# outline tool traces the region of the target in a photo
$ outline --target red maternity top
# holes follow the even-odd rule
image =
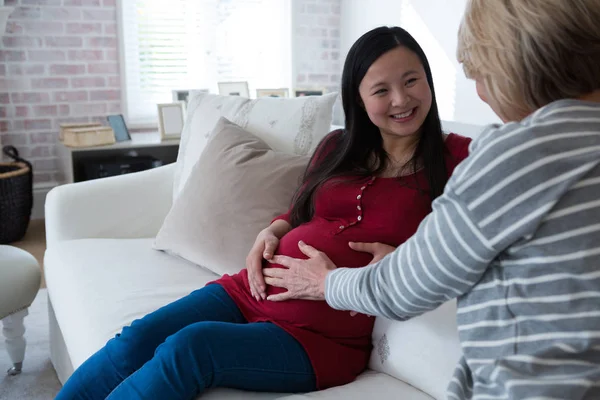
[[[432,209],[428,196],[415,189],[415,179],[423,190],[429,186],[422,170],[413,175],[400,178],[371,178],[342,182],[338,181],[325,183],[318,191],[315,197],[315,212],[312,220],[293,229],[281,238],[276,254],[305,259],[298,247],[299,239],[325,253],[336,265],[346,267],[363,267],[372,260],[371,254],[356,252],[349,247],[348,242],[380,242],[397,247],[415,233],[419,224]],[[283,302],[257,301],[251,296],[246,269],[235,275],[225,275],[215,283],[221,284],[238,306],[248,322],[268,321],[278,325],[293,336],[303,346],[311,361],[315,373],[318,388],[323,389],[348,383],[354,380],[367,366],[371,349],[371,336],[375,318],[360,314],[353,317],[348,311],[334,310],[323,301],[292,300]],[[445,140],[447,150],[446,163],[449,175],[460,161],[467,157],[470,139],[451,133]],[[267,295],[279,293],[286,290],[268,286]],[[285,214],[275,219],[289,220],[289,215]],[[339,130],[329,135],[341,134]],[[271,264],[274,268],[282,266]]]

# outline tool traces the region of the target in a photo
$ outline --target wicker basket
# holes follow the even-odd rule
[[[0,162],[0,244],[7,244],[22,239],[26,233],[30,220],[33,203],[33,182],[32,165],[27,161],[19,157],[17,149],[12,146],[3,146],[3,153],[14,160],[14,162]]]

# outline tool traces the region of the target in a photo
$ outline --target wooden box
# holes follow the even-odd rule
[[[113,128],[102,126],[95,126],[91,127],[77,128],[63,129],[63,142],[65,146],[74,147],[86,147],[106,145],[115,144],[115,138]]]
[[[91,122],[93,123],[64,123],[60,124],[59,140],[63,142],[64,135],[64,131],[68,129],[86,128],[95,127],[100,127],[104,126],[100,123],[96,122]]]

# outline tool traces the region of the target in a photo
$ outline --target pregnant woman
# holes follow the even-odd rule
[[[453,134],[442,134],[429,64],[421,48],[409,34],[400,28],[381,27],[366,33],[352,47],[345,62],[342,80],[342,99],[346,118],[344,130],[331,132],[318,146],[288,213],[277,218],[259,234],[248,257],[247,268],[232,276],[228,275],[132,323],[77,369],[56,399],[192,399],[209,388],[226,387],[257,391],[304,392],[349,383],[366,368],[370,354],[374,319],[368,316],[335,310],[322,301],[295,300],[283,303],[266,301],[266,296],[280,293],[281,289],[265,285],[262,269],[267,260],[275,256],[304,257],[298,248],[299,239],[318,245],[339,265],[360,267],[387,254],[414,234],[421,221],[431,210],[431,202],[442,193],[447,180],[456,165],[467,156],[469,139]]]

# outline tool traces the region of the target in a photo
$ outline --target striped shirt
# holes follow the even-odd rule
[[[600,399],[600,104],[575,100],[560,100],[543,107],[522,121],[488,128],[470,146],[471,155],[456,168],[442,195],[433,202],[433,211],[423,222],[414,236],[377,264],[359,269],[340,268],[327,275],[326,300],[334,308],[404,320],[426,312],[453,298],[458,298],[457,321],[463,356],[448,387],[448,399]]]

